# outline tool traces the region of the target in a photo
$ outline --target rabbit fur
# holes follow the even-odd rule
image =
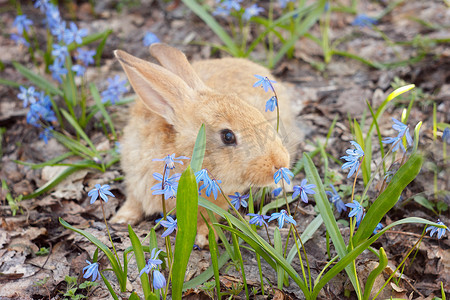
[[[124,173],[127,192],[127,200],[111,221],[117,223],[137,224],[144,216],[162,212],[161,195],[152,195],[151,187],[159,182],[152,177],[153,172],[163,173],[164,166],[161,161],[152,161],[156,158],[162,158],[173,153],[177,156],[191,156],[200,125],[205,124],[206,134],[206,151],[203,166],[216,178],[222,181],[220,186],[226,196],[235,192],[243,193],[250,187],[261,187],[273,185],[273,175],[280,167],[289,167],[291,155],[281,139],[287,139],[276,133],[276,112],[265,112],[265,103],[272,95],[271,91],[267,93],[261,88],[254,88],[253,84],[257,81],[255,74],[273,79],[268,69],[247,60],[235,58],[211,59],[190,64],[182,52],[165,44],[158,43],[150,46],[150,52],[162,66],[145,61],[119,50],[114,51],[138,97],[131,111],[129,122],[125,128],[121,145],[121,162]],[[279,100],[281,124],[288,131],[292,128],[293,118],[289,104],[289,95],[283,83],[274,83]],[[203,246],[208,244],[208,229],[200,214],[207,215],[201,206],[199,210],[196,244]],[[222,134],[223,129],[232,130],[236,139],[236,144],[230,145],[224,144]],[[212,194],[210,198],[203,196],[224,209],[228,208],[227,201],[220,195],[215,201]],[[190,162],[186,159],[184,165],[176,164],[175,172],[181,173]],[[174,208],[177,199],[171,198],[166,201],[167,210]]]

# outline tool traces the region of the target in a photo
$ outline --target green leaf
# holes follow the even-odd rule
[[[96,148],[92,142],[78,123],[68,112],[63,109],[61,109],[61,112],[63,115],[67,120],[73,127],[76,131],[86,142],[90,147],[97,157],[99,156],[97,151]]]
[[[49,93],[56,95],[62,96],[64,95],[62,90],[61,90],[55,86],[49,81],[45,79],[46,78],[41,75],[39,75],[29,70],[29,69],[17,62],[12,62],[13,65],[16,69],[18,71],[25,77],[31,81],[33,83],[39,88]]]
[[[398,170],[387,187],[379,196],[370,207],[362,221],[353,239],[354,245],[357,245],[371,236],[374,229],[387,212],[396,204],[403,190],[417,175],[421,168],[423,161],[423,157],[418,153],[411,155],[410,159]]]
[[[197,135],[196,141],[194,147],[194,149],[191,158],[191,162],[190,164],[193,171],[195,173],[201,170],[205,153],[206,145],[206,141],[205,126],[206,125],[202,124]]]
[[[425,196],[419,195],[417,195],[413,197],[413,198],[415,202],[432,211],[435,213],[436,213],[435,209],[434,208],[434,204],[424,197]]]
[[[366,284],[364,289],[363,300],[368,300],[370,296],[371,291],[376,278],[380,275],[387,265],[388,264],[388,260],[385,252],[382,246],[379,251],[379,264],[369,275],[366,281]]]
[[[359,124],[355,118],[354,123],[354,127],[356,139],[356,142],[360,145],[363,150],[365,155],[364,160],[364,161],[361,166],[362,168],[362,172],[364,184],[366,186],[370,177],[370,168],[371,158],[370,160],[371,154],[371,148],[366,147],[363,137],[362,131]]]
[[[311,183],[316,185],[316,192],[314,196],[318,209],[323,219],[325,225],[338,254],[341,259],[347,255],[347,248],[338,227],[332,210],[331,209],[329,201],[324,189],[322,182],[316,168],[308,154],[304,153],[303,158],[306,174],[306,176]],[[353,265],[347,265],[345,269],[353,286],[356,291],[357,283],[356,272]]]
[[[4,85],[9,86],[16,88],[18,88],[23,85],[17,82],[8,80],[1,78],[0,79],[0,85]]]
[[[121,290],[121,291],[125,291],[126,287],[126,274],[123,273],[120,263],[120,261],[117,261],[116,258],[110,249],[93,235],[83,230],[74,227],[65,221],[61,218],[59,218],[59,222],[64,228],[69,229],[83,236],[100,249],[107,257],[118,280]]]
[[[135,233],[130,225],[128,223],[128,228],[129,236],[133,249],[137,264],[139,272],[146,266],[146,262],[142,245],[139,239]],[[144,271],[143,273],[140,277],[145,299],[147,299],[150,295],[151,291],[148,274]]]
[[[136,292],[132,292],[129,297],[128,300],[140,300],[140,298],[137,294]]]
[[[102,273],[103,272],[100,272],[101,278],[102,276],[103,281],[107,287],[110,293],[114,300],[119,300],[119,299],[116,294],[114,290],[109,282],[104,276]],[[131,296],[130,297],[131,299]],[[138,298],[139,300],[139,297]]]
[[[214,32],[222,41],[226,46],[228,51],[235,57],[239,57],[243,56],[243,52],[239,48],[233,40],[220,25],[206,10],[203,6],[199,5],[197,1],[193,0],[182,0],[184,4],[188,7],[209,26]]]
[[[111,31],[113,30],[109,29],[99,33],[94,33],[87,36],[82,39],[82,43],[80,44],[72,43],[67,47],[69,52],[94,42],[101,39],[104,39],[113,32]]]
[[[42,168],[46,166],[53,166],[63,160],[73,155],[75,153],[68,151],[70,152],[63,153],[63,154],[56,157],[43,163],[38,164],[20,161],[18,160],[13,160],[15,163],[23,165],[29,166],[33,169],[38,169]]]
[[[117,141],[117,137],[113,123],[108,113],[105,108],[104,104],[102,103],[100,95],[96,86],[93,82],[92,84],[91,82],[90,87],[91,94],[100,112],[107,122],[110,128],[111,132]]]
[[[276,251],[281,255],[283,255],[283,249],[281,239],[281,235],[278,227],[276,227],[274,233],[274,245],[275,251]],[[284,270],[283,270],[282,266],[277,264],[276,270],[277,276],[277,288],[281,290],[283,289]]]
[[[188,261],[194,244],[197,231],[198,201],[198,187],[194,173],[190,165],[189,165],[182,175],[179,181],[177,196],[177,222],[178,226],[174,254],[174,261],[177,262],[173,265],[172,284],[172,299],[181,299],[182,295],[182,290]]]
[[[211,259],[213,268],[216,286],[216,291],[218,300],[219,299],[221,299],[220,290],[221,290],[220,285],[219,265],[218,256],[219,258],[219,253],[216,240],[214,231],[210,225],[208,223],[209,232],[208,237],[210,252]]]
[[[77,155],[85,158],[88,159],[92,158],[96,156],[96,152],[93,151],[79,142],[57,131],[52,131],[52,133],[55,139]]]

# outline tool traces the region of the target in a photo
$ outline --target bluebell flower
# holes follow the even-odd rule
[[[383,143],[389,144],[393,144],[392,152],[396,152],[399,148],[399,147],[404,151],[406,151],[401,138],[406,137],[407,145],[411,146],[413,142],[412,138],[409,132],[409,127],[401,122],[397,120],[394,118],[391,119],[394,121],[394,125],[391,127],[398,132],[398,134],[395,138],[390,137],[383,139]]]
[[[45,12],[47,8],[47,7],[49,4],[49,0],[36,0],[34,4],[35,9],[36,8],[39,8],[41,12]]]
[[[37,99],[35,98],[39,95],[36,91],[34,86],[30,86],[29,88],[26,88],[22,86],[20,86],[20,92],[17,96],[19,99],[23,101],[23,107],[27,107],[29,103],[32,104],[36,103]]]
[[[354,200],[353,199],[353,203],[349,203],[344,205],[352,209],[349,214],[348,216],[350,217],[354,217],[355,216],[357,224],[358,223],[362,220],[364,212],[364,210],[360,203],[358,201]]]
[[[75,75],[81,77],[84,76],[86,69],[86,67],[76,64],[78,65],[73,65],[72,67],[72,71],[73,71],[77,74]]]
[[[347,162],[342,165],[341,169],[343,170],[349,168],[350,168],[347,178],[349,178],[358,170],[360,162],[360,158],[364,157],[364,152],[359,144],[354,141],[349,142],[357,149],[348,149],[346,150],[347,156],[342,156],[341,159],[345,159]]]
[[[272,192],[274,197],[276,197],[282,192],[282,188],[281,187],[274,189]]]
[[[151,190],[153,190],[152,194],[155,195],[159,195],[164,194],[164,199],[166,200],[172,197],[176,197],[177,190],[178,186],[178,181],[182,174],[178,173],[177,173],[168,178],[166,177],[170,174],[167,173],[165,178],[159,173],[153,173],[153,177],[160,182],[152,187]]]
[[[266,102],[265,109],[266,113],[269,109],[272,113],[274,111],[277,106],[277,97],[273,96]]]
[[[205,168],[195,173],[197,183],[200,183],[200,181],[203,181],[203,184],[199,187],[199,191],[200,193],[203,189],[207,189],[206,190],[205,192],[208,197],[211,195],[211,191],[213,194],[215,199],[217,199],[218,193],[220,191],[220,187],[217,184],[222,182],[219,180],[211,179],[208,174],[208,172]]]
[[[289,2],[292,2],[296,0],[280,0],[279,2],[281,7],[284,8],[286,7]]]
[[[438,240],[439,238],[440,240],[447,231],[449,231],[450,232],[449,228],[441,228],[433,226],[429,226],[428,228],[427,226],[426,232],[430,231],[430,235],[431,237],[435,234],[433,233],[437,233]],[[436,223],[440,225],[445,225],[439,218]]]
[[[290,184],[290,181],[289,176],[293,177],[294,175],[288,168],[282,167],[276,171],[273,177],[276,184],[280,181],[281,177],[282,178],[288,183],[286,184]]]
[[[54,23],[57,25],[52,26],[50,30],[52,35],[56,38],[58,42],[62,42],[63,40],[64,34],[66,30],[66,23],[65,21],[61,21],[58,23]]]
[[[92,276],[91,281],[96,281],[96,279],[100,278],[99,266],[98,262],[91,263],[90,261],[86,260],[87,266],[83,268],[83,274],[84,272],[83,278],[87,279],[88,278]]]
[[[28,19],[26,15],[17,15],[13,23],[13,27],[17,28],[17,30],[20,35],[23,34],[24,30],[26,32],[28,32],[29,28],[33,23],[30,19]]]
[[[52,130],[54,130],[55,129],[51,126],[44,128],[44,131],[39,134],[39,138],[43,139],[46,145],[47,143],[48,145],[48,139],[52,137],[53,137]]]
[[[144,34],[143,42],[144,46],[150,46],[152,44],[161,42],[160,41],[160,40],[154,33],[150,32],[146,32],[145,36]]]
[[[308,203],[308,194],[315,194],[315,191],[312,189],[317,187],[313,184],[307,184],[307,179],[303,179],[300,186],[297,185],[293,187],[294,192],[292,195],[292,199],[294,199],[299,195],[300,195],[303,202]]]
[[[51,31],[54,36],[58,36],[57,37],[60,42],[63,38],[63,31],[62,33],[57,35],[52,31],[56,30],[59,34],[59,29],[64,29],[65,31],[65,22],[62,21],[59,10],[57,6],[51,3],[50,2],[47,6],[46,13],[45,11],[46,17],[46,21],[47,25]]]
[[[165,287],[166,286],[166,282],[165,278],[162,274],[158,269],[155,269],[153,272],[153,288],[156,289],[160,289]]]
[[[161,226],[166,227],[167,229],[162,235],[162,237],[165,237],[169,235],[175,230],[177,229],[177,220],[172,218],[169,214],[167,217],[167,220],[163,220],[160,222]]]
[[[231,203],[238,211],[241,206],[247,208],[248,205],[246,201],[245,200],[249,198],[249,194],[245,195],[241,195],[239,192],[235,192],[235,195],[228,195],[228,196],[231,200],[232,198]]]
[[[66,68],[64,66],[64,62],[62,62],[57,59],[55,59],[53,63],[49,68],[52,73],[52,78],[56,80],[60,83],[62,83],[61,75],[66,75],[68,72]]]
[[[380,223],[378,223],[373,232],[374,235],[378,233],[382,228],[383,230],[383,225]]]
[[[241,0],[225,0],[221,1],[221,4],[225,9],[230,10],[235,9],[233,10],[239,11],[241,8],[240,3],[243,1]],[[216,2],[218,2],[217,0]]]
[[[175,157],[175,153],[171,154],[173,155],[167,155],[165,158],[161,159],[153,159],[153,161],[164,161],[165,164],[167,169],[174,169],[175,167],[175,163],[179,163],[183,165],[183,162],[180,160],[178,159],[190,159],[189,157],[183,156]]]
[[[249,21],[251,17],[259,15],[260,13],[264,11],[264,8],[260,7],[256,4],[252,4],[250,7],[246,8],[243,15],[243,19]]]
[[[330,186],[333,192],[327,191],[326,190],[326,194],[330,197],[329,200],[335,206],[338,213],[341,213],[346,210],[346,208],[345,204],[342,200],[340,196],[332,184],[330,184]]]
[[[205,184],[200,187],[199,190],[201,190],[204,188],[206,188],[205,192],[206,196],[210,197],[211,195],[211,193],[213,193],[214,199],[217,200],[218,194],[218,193],[220,190],[220,188],[218,184],[221,183],[221,180],[212,179],[207,186]]]
[[[11,34],[10,38],[14,41],[16,42],[16,44],[25,46],[25,47],[29,48],[30,44],[29,43],[23,36],[15,34]]]
[[[289,215],[287,214],[286,210],[281,210],[281,211],[277,213],[273,213],[269,219],[268,222],[273,221],[271,220],[277,219],[278,221],[278,225],[281,230],[282,226],[283,228],[284,222],[290,223],[294,225],[297,225],[295,220]]]
[[[274,91],[272,84],[272,83],[276,83],[276,81],[270,80],[266,77],[258,75],[254,75],[258,80],[257,82],[253,84],[253,87],[257,87],[260,86],[265,90],[263,91],[268,92],[269,88],[273,93]]]
[[[59,62],[64,62],[66,58],[69,54],[67,47],[68,46],[63,45],[55,44],[54,43],[52,51],[52,55],[55,59],[61,61]]]
[[[109,84],[108,88],[104,91],[101,94],[103,103],[110,101],[112,105],[113,104],[114,104],[121,99],[120,98],[123,94],[123,93],[127,92],[126,83],[128,82],[125,80],[120,80],[120,79],[119,75],[117,75],[113,78],[108,78],[107,80]]]
[[[269,219],[271,217],[264,215],[257,214],[251,213],[247,214],[247,215],[252,217],[249,222],[251,224],[257,225],[260,226],[264,226],[262,225],[268,226],[268,225],[265,220]]]
[[[151,252],[151,258],[147,260],[147,262],[145,266],[140,272],[139,276],[143,276],[142,275],[144,272],[148,274],[149,274],[149,272],[158,268],[158,265],[162,264],[162,260],[159,259],[158,256],[161,251],[156,248],[153,248]]]
[[[84,66],[88,66],[95,63],[94,58],[94,57],[96,54],[96,50],[88,50],[80,48],[76,51],[78,52],[76,57],[78,61],[81,61]]]
[[[446,127],[443,131],[442,136],[442,141],[447,144],[450,145],[450,127]]]
[[[95,184],[95,188],[88,192],[88,196],[91,197],[90,202],[90,204],[93,204],[98,198],[100,195],[100,198],[104,200],[105,204],[108,200],[108,196],[115,197],[110,191],[109,192],[110,187],[109,185],[105,185]]]
[[[351,24],[354,26],[365,27],[371,27],[378,22],[377,21],[375,18],[368,17],[366,14],[360,14],[358,15],[357,15]]]
[[[213,16],[216,16],[225,17],[230,15],[230,11],[221,6],[218,6],[212,13]]]
[[[29,110],[27,113],[26,119],[27,123],[35,127],[36,127],[40,128],[41,126],[40,122],[39,124],[40,116],[39,114],[40,106],[35,103],[31,105]]]
[[[78,44],[82,44],[82,38],[88,35],[88,30],[86,29],[78,29],[77,25],[73,22],[70,22],[70,27],[65,30],[63,37],[64,42],[68,45],[74,42]]]

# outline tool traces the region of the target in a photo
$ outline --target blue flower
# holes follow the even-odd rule
[[[100,278],[100,274],[98,269],[99,267],[99,266],[98,262],[91,263],[90,261],[86,260],[87,266],[83,268],[83,274],[84,272],[83,278],[87,279],[88,278],[92,276],[92,277],[91,281],[95,281],[96,279]]]
[[[216,9],[212,14],[215,16],[227,16],[230,14],[231,10],[239,11],[241,9],[240,2],[242,2],[242,0],[223,0],[225,1],[216,0],[216,3],[219,3],[219,5]]]
[[[20,35],[23,34],[24,30],[26,32],[28,32],[29,28],[33,23],[30,19],[28,19],[26,15],[17,15],[13,23],[13,26],[17,28],[17,30]]]
[[[180,160],[178,159],[188,159],[190,158],[185,156],[175,157],[175,153],[171,154],[173,155],[167,155],[165,158],[161,159],[153,159],[153,161],[164,161],[165,164],[167,169],[174,169],[175,167],[175,163],[179,163],[183,165],[183,162]]]
[[[52,52],[52,56],[57,60],[64,62],[66,58],[69,55],[67,47],[68,46],[55,44],[53,46]]]
[[[285,221],[294,225],[296,225],[296,221],[289,215],[287,214],[286,210],[282,210],[278,213],[273,213],[269,219],[268,222],[273,221],[271,220],[277,219],[278,221],[278,225],[280,229],[283,227]]]
[[[158,268],[158,265],[162,264],[162,262],[158,257],[158,256],[161,251],[156,248],[153,248],[151,254],[151,258],[147,260],[147,262],[145,266],[140,272],[139,276],[143,276],[142,275],[145,271],[148,275],[151,270],[154,270]]]
[[[67,74],[68,72],[66,68],[64,67],[64,63],[60,61],[57,59],[55,59],[53,63],[49,68],[52,73],[52,78],[56,80],[60,83],[62,83],[62,81],[61,76]]]
[[[14,41],[17,43],[15,44],[22,45],[28,48],[30,45],[28,41],[26,41],[26,39],[22,36],[15,34],[11,34],[10,38]]]
[[[63,40],[64,34],[66,31],[66,22],[64,21],[59,21],[59,23],[56,23],[58,21],[53,21],[56,22],[53,24],[56,24],[52,26],[50,30],[51,30],[51,34],[57,38],[58,42],[60,42]],[[58,12],[59,14],[59,11]]]
[[[400,146],[403,151],[406,151],[401,138],[406,137],[407,145],[411,146],[413,141],[411,136],[409,132],[409,127],[401,122],[394,118],[391,119],[394,121],[394,125],[391,127],[395,130],[399,132],[398,133],[397,137],[393,138],[389,137],[384,139],[382,142],[387,144],[391,144],[391,142],[394,146],[392,149],[393,152],[396,152],[399,148]]]
[[[260,226],[264,226],[262,225],[268,226],[268,225],[265,220],[269,219],[270,218],[269,216],[257,214],[249,213],[248,216],[252,216],[253,218],[250,219],[249,223],[252,224]]]
[[[383,225],[380,223],[378,223],[373,232],[374,235],[378,233],[382,228],[383,230]]]
[[[429,226],[428,228],[427,226],[426,232],[430,231],[431,230],[430,234],[431,238],[437,231],[437,235],[438,239],[441,239],[444,234],[448,231],[450,232],[449,228],[441,228],[433,226]],[[436,223],[440,225],[444,225],[445,227],[445,224],[438,219]]]
[[[36,91],[34,86],[30,86],[29,88],[26,88],[22,86],[20,86],[20,92],[17,96],[19,99],[23,101],[23,107],[27,107],[29,102],[31,104],[33,104],[37,102],[36,98],[38,95],[38,93]]]
[[[82,42],[82,38],[88,35],[88,30],[86,29],[78,29],[77,25],[73,22],[70,22],[70,27],[65,30],[63,37],[64,42],[68,45],[72,43],[72,42],[76,42],[77,44],[81,44]]]
[[[78,50],[77,60],[81,61],[82,62],[84,66],[88,66],[92,64],[94,64],[94,57],[96,54],[96,50],[92,50],[78,49],[77,52]]]
[[[144,35],[143,42],[144,46],[149,46],[154,43],[159,43],[160,41],[160,40],[154,33],[150,32],[146,32],[145,37]]]
[[[160,223],[162,226],[167,228],[163,234],[162,233],[162,237],[165,237],[169,235],[175,230],[177,229],[177,220],[172,218],[169,214],[167,217],[167,220],[162,220]]]
[[[111,100],[111,104],[115,104],[119,99],[122,95],[123,93],[127,92],[126,83],[127,83],[126,79],[121,81],[119,75],[117,75],[113,78],[108,78],[107,80],[109,84],[108,88],[104,91],[101,94],[102,98],[102,102],[104,103]]]
[[[266,113],[269,109],[272,113],[274,111],[277,106],[277,97],[273,96],[266,102],[265,109]]]
[[[301,198],[303,202],[308,203],[308,195],[306,194],[315,194],[315,191],[311,189],[316,188],[316,185],[312,184],[307,184],[307,179],[303,179],[300,186],[294,186],[293,188],[294,192],[292,195],[292,199],[295,199],[300,193]]]
[[[260,86],[265,90],[263,91],[268,92],[269,89],[273,91],[271,92],[274,92],[274,87],[273,89],[272,83],[276,83],[276,81],[269,80],[267,77],[262,76],[258,75],[253,75],[260,80],[253,84],[253,87],[257,87]]]
[[[39,123],[40,117],[39,113],[40,107],[40,105],[35,104],[30,105],[30,109],[27,114],[26,119],[27,123],[36,127],[41,127],[41,124]]]
[[[206,169],[203,169],[195,173],[197,183],[200,183],[200,181],[203,181],[204,184],[209,184],[209,183],[211,180]]]
[[[280,6],[283,8],[285,8],[289,2],[293,2],[295,0],[280,0],[279,3],[280,1]]]
[[[199,188],[200,192],[203,188],[206,188],[205,192],[206,196],[210,197],[211,195],[211,193],[213,193],[214,199],[217,200],[218,194],[218,193],[220,190],[220,188],[218,184],[221,183],[221,180],[212,179],[209,183],[208,185],[203,185]]]
[[[349,203],[344,205],[352,209],[348,216],[351,217],[356,217],[356,222],[358,223],[362,220],[364,212],[364,210],[360,203],[358,201],[354,200],[353,199],[353,203]]]
[[[88,192],[88,196],[91,197],[90,202],[90,204],[93,204],[98,198],[100,195],[100,198],[104,200],[105,204],[108,200],[108,195],[114,197],[116,197],[109,191],[110,187],[109,185],[105,185],[95,184],[95,188]]]
[[[36,8],[39,8],[41,12],[45,12],[45,9],[46,11],[48,4],[49,6],[49,0],[36,0],[34,4],[35,9]]]
[[[86,70],[86,68],[84,66],[80,65],[73,65],[72,68],[72,72],[73,70],[76,74],[76,76],[82,77],[84,74]]]
[[[357,15],[351,24],[354,26],[365,27],[373,27],[371,26],[377,23],[377,20],[373,18],[369,17],[365,14],[360,14],[358,15]]]
[[[54,130],[55,129],[51,126],[50,126],[46,128],[45,127],[44,131],[39,134],[39,138],[43,139],[46,145],[47,143],[48,145],[48,139],[52,137],[53,137],[52,130]]]
[[[443,131],[442,136],[442,141],[447,144],[450,145],[450,127],[446,127]]]
[[[155,195],[159,195],[164,194],[164,199],[166,200],[172,197],[176,197],[177,190],[178,186],[178,182],[177,182],[181,176],[180,172],[175,174],[169,178],[168,179],[169,173],[165,174],[165,178],[159,173],[153,173],[153,177],[157,180],[162,182],[155,185],[150,189],[154,191],[152,194]]]
[[[59,41],[61,41],[63,37],[63,32],[60,34],[56,34],[52,31],[56,30],[59,33],[61,29],[65,29],[65,22],[62,21],[58,7],[51,3],[50,2],[47,6],[46,15],[46,21],[48,26],[52,32],[53,35],[57,37]]]
[[[245,195],[241,195],[239,192],[235,192],[235,195],[228,195],[232,200],[231,199],[231,203],[236,209],[237,211],[242,205],[242,207],[247,208],[248,205],[246,201],[245,200],[249,198],[249,194]]]
[[[282,178],[288,183],[286,184],[290,184],[290,180],[288,176],[289,176],[293,177],[294,175],[288,168],[282,167],[276,171],[273,177],[276,184],[280,181],[281,177]]]
[[[243,15],[243,19],[249,21],[251,17],[259,15],[260,13],[264,11],[264,8],[260,7],[256,4],[252,4],[250,7],[246,8]]]
[[[276,197],[282,192],[282,188],[281,187],[274,189],[272,192],[274,197]]]
[[[158,269],[155,269],[153,272],[153,285],[154,289],[160,289],[165,287],[166,283],[165,277],[162,274]]]
[[[342,156],[341,159],[345,159],[347,162],[342,165],[341,169],[343,170],[349,168],[350,168],[347,178],[350,178],[358,169],[360,162],[360,158],[364,157],[364,152],[359,144],[354,141],[349,142],[357,149],[348,149],[346,150],[347,156]]]
[[[334,192],[326,191],[326,193],[329,197],[330,195],[329,201],[334,204],[334,205],[339,214],[346,210],[346,208],[345,204],[342,200],[340,196],[332,184],[330,184],[330,186],[333,191]]]

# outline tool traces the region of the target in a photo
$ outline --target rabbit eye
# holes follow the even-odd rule
[[[221,133],[221,137],[222,141],[225,145],[236,145],[236,139],[235,135],[232,130],[227,129],[225,129],[220,132]]]

